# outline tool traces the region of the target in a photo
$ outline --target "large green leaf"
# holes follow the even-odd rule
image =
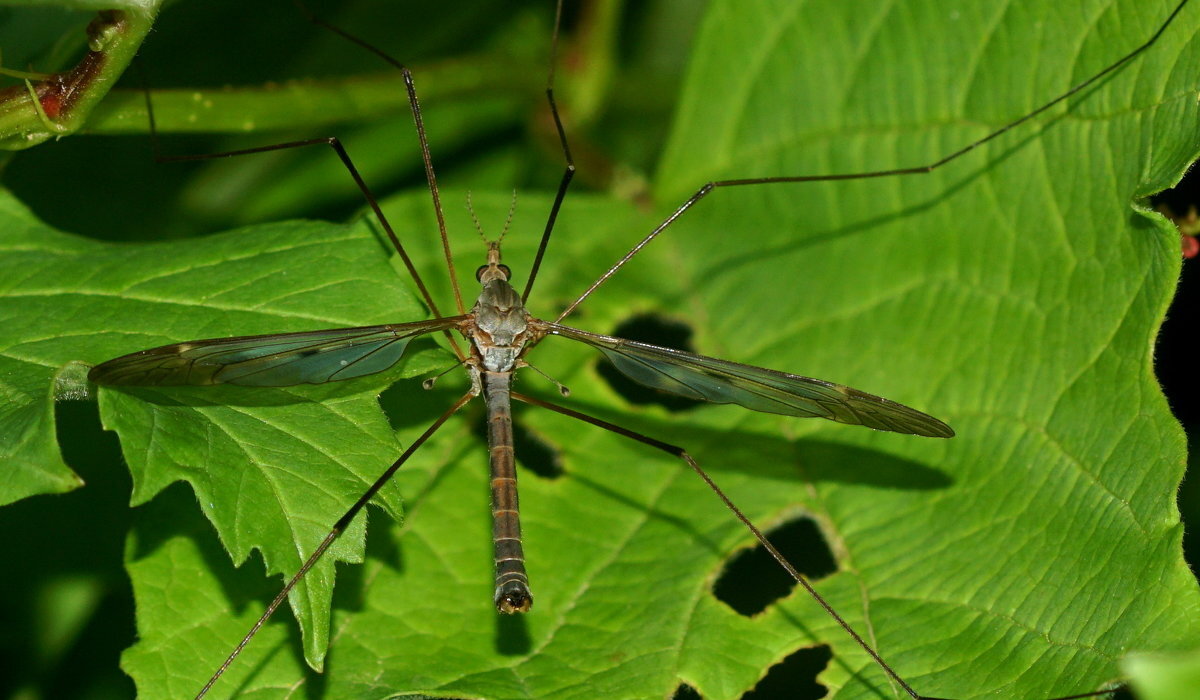
[[[926,493],[916,475],[900,489],[869,488],[872,476],[842,473],[819,481],[812,509],[843,554],[843,573],[825,584],[891,663],[924,694],[956,698],[992,690],[1004,696],[1035,697],[1090,690],[1118,674],[1109,660],[1128,648],[1194,636],[1195,583],[1179,564],[1174,484],[1184,467],[1183,438],[1159,396],[1151,371],[1150,344],[1173,287],[1178,256],[1172,231],[1152,225],[1130,203],[1172,182],[1196,150],[1191,125],[1174,141],[1165,133],[1195,118],[1188,51],[1161,50],[1171,40],[1025,134],[1014,135],[933,175],[887,181],[813,186],[804,205],[790,199],[795,191],[772,187],[711,203],[704,226],[680,232],[676,240],[703,236],[706,230],[763,243],[770,260],[695,263],[718,338],[732,338],[747,326],[785,325],[780,338],[729,345],[729,355],[773,365],[802,351],[806,370],[837,378],[835,366],[853,366],[857,383],[912,402],[894,383],[909,377],[960,433],[946,451],[916,460],[945,474],[954,485]],[[772,37],[746,56],[703,50],[683,105],[712,103],[712,93],[736,90],[743,100],[683,119],[660,170],[662,188],[687,192],[681,173],[703,171],[706,177],[849,171],[918,165],[1003,125],[1106,64],[1152,31],[1174,3],[1142,4],[1136,18],[1126,7],[1102,2],[1057,18],[1042,5],[935,5],[828,7],[792,5],[761,14],[745,34]],[[882,686],[878,673],[843,640],[833,638],[835,658],[861,658],[832,666],[826,678],[836,686],[846,674],[859,677],[837,697],[858,696],[857,683]],[[770,308],[779,291],[752,279],[788,281],[788,314]],[[801,442],[798,449],[804,468],[830,453]],[[749,86],[727,87],[713,75],[762,76]],[[842,39],[819,44],[799,28],[818,26]],[[711,31],[729,37],[731,18],[713,14]],[[841,261],[852,271],[832,278],[814,271]],[[802,57],[781,48],[804,42],[810,49]],[[885,437],[847,435],[859,445]],[[931,51],[943,59],[916,62]]]
[[[689,449],[751,517],[767,528],[805,514],[817,521],[839,564],[818,588],[911,685],[933,697],[1046,697],[1097,689],[1118,678],[1123,653],[1195,646],[1200,598],[1181,556],[1175,497],[1185,446],[1151,373],[1150,348],[1178,272],[1177,234],[1137,205],[1139,197],[1170,184],[1196,154],[1196,7],[1189,7],[1148,54],[1050,114],[928,177],[717,190],[601,289],[568,322],[603,333],[634,313],[655,312],[691,322],[700,352],[844,382],[925,409],[952,423],[959,437],[943,442],[711,407],[680,414],[629,405],[599,380],[592,351],[550,338],[528,359],[573,390],[571,405]],[[269,623],[217,687],[217,695],[286,695],[297,688],[326,697],[381,697],[418,692],[469,697],[663,697],[685,682],[705,697],[736,697],[797,648],[827,643],[834,658],[820,679],[837,698],[902,695],[801,590],[747,618],[714,597],[711,583],[749,536],[681,462],[555,414],[525,410],[517,419],[557,451],[566,474],[557,479],[521,475],[534,611],[523,618],[498,618],[492,609],[485,459],[477,409],[448,424],[399,474],[385,508],[407,514],[401,528],[373,527],[366,563],[339,585],[324,676],[303,669],[322,657],[322,605],[333,569],[294,610],[306,632],[303,648],[290,620]],[[1091,2],[1078,5],[904,3],[713,3],[697,36],[679,112],[651,191],[656,217],[606,195],[569,198],[531,310],[550,316],[706,179],[851,171],[922,164],[1008,122],[1100,68],[1151,34],[1171,2]],[[4,318],[10,358],[43,456],[54,439],[47,420],[55,368],[181,338],[409,320],[422,316],[388,268],[386,250],[365,228],[281,223],[192,242],[112,248],[48,231],[16,205],[6,205]],[[346,390],[100,392],[104,421],[120,431],[139,503],[184,478],[238,562],[260,547],[272,569],[290,569],[370,474],[398,455],[367,380]],[[251,623],[275,588],[254,570],[235,571],[183,489],[171,487],[142,509],[127,551],[138,603],[140,641],[123,662],[147,698],[193,694]],[[448,376],[432,394],[404,379],[381,400],[401,444],[408,444],[464,387]],[[388,201],[387,210],[444,304],[428,196],[418,191]],[[526,270],[550,194],[522,191],[505,252],[514,270]],[[461,191],[444,192],[464,280],[479,261]],[[505,218],[508,192],[475,192],[474,209],[493,236]],[[546,382],[526,372],[520,390],[555,397]],[[390,379],[437,365],[433,350]]]
[[[297,329],[349,324],[343,318],[421,313],[397,281],[375,241],[354,228],[297,224],[253,230],[191,243],[130,248],[67,237],[38,224],[9,200],[5,202],[5,278],[13,284],[5,298],[5,317],[12,320],[7,373],[25,382],[14,386],[4,434],[15,438],[8,447],[14,463],[9,500],[31,494],[59,473],[52,459],[39,466],[35,457],[50,450],[55,438],[50,412],[55,388],[68,399],[83,372],[55,372],[70,361],[96,362],[113,355],[164,342],[182,333],[223,336],[263,326]],[[348,383],[339,387],[254,392],[102,391],[101,416],[107,426],[120,432],[134,480],[133,504],[145,502],[175,480],[188,479],[235,560],[244,561],[252,548],[262,547],[270,569],[295,571],[301,562],[298,544],[321,538],[328,529],[320,513],[353,501],[389,462],[396,443],[374,397],[378,384]],[[294,596],[295,604],[309,606],[320,630],[326,626],[333,565],[332,559]],[[361,556],[361,521],[334,557],[351,561]],[[382,501],[395,516],[402,512],[400,493],[390,487]],[[324,632],[316,631],[314,659],[323,654]],[[417,362],[413,372],[427,371],[433,364]],[[191,290],[206,289],[201,300]],[[36,387],[21,396],[24,384]]]

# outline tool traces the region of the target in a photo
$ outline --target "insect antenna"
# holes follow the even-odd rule
[[[465,197],[466,201],[466,208],[472,220],[473,224],[481,239],[486,243],[488,242],[486,235],[483,230],[482,226],[473,207],[471,191],[468,190]]]
[[[517,193],[514,188],[512,195],[510,206],[501,234],[497,240],[497,244],[502,243],[510,228],[515,212],[517,197]]]

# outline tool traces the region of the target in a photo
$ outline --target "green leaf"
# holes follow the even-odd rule
[[[39,387],[15,398],[4,434],[23,440],[9,449],[16,458],[55,439],[52,427],[38,433],[24,427],[52,411],[55,368],[73,361],[91,362],[165,342],[181,334],[223,337],[257,328],[292,330],[351,325],[344,318],[423,313],[394,277],[377,241],[364,228],[298,223],[264,227],[198,241],[139,247],[95,244],[61,234],[37,223],[8,200],[6,208],[6,278],[15,285],[5,297],[12,341],[7,354],[15,376]],[[330,387],[259,391],[138,390],[101,392],[101,418],[122,436],[125,455],[134,476],[133,505],[147,501],[176,479],[191,481],[202,508],[216,526],[235,561],[242,562],[254,547],[262,549],[270,571],[293,571],[328,530],[319,513],[349,505],[389,462],[395,438],[374,397],[380,380]],[[311,656],[316,664],[322,656],[334,559],[357,561],[361,556],[362,522],[340,540],[335,555],[293,594],[294,605],[306,606],[314,621]],[[400,495],[393,486],[383,492],[381,503],[396,517],[402,512]],[[418,352],[408,371],[420,373],[434,366]],[[22,497],[33,491],[34,475],[25,491],[15,490],[8,498]],[[47,470],[35,475],[47,481],[58,473]],[[36,453],[18,461],[36,467]],[[25,442],[31,433],[43,440],[31,446]]]
[[[45,333],[40,317],[50,306],[45,303],[58,298],[65,291],[57,278],[39,293],[29,282],[29,266],[62,255],[74,256],[90,247],[85,241],[46,240],[45,229],[6,196],[0,203],[0,227],[4,232],[3,254],[0,258],[3,292],[0,296],[0,319],[4,320],[5,336],[4,351],[0,356],[0,388],[3,392],[3,407],[0,411],[0,452],[7,467],[0,502],[6,504],[35,494],[68,492],[82,483],[61,459],[56,439],[53,407],[57,369],[73,359],[61,332]]]
[[[1169,654],[1133,654],[1125,659],[1123,666],[1140,698],[1144,700],[1185,700],[1195,694],[1195,690],[1200,684],[1200,653],[1194,650]]]
[[[886,449],[944,474],[953,486],[926,492],[917,472],[906,485],[882,490],[837,452],[798,442],[797,467],[842,462],[843,468],[818,481],[810,508],[842,556],[843,571],[822,584],[838,608],[919,692],[938,697],[967,697],[991,691],[1007,697],[1046,697],[1093,690],[1120,676],[1112,661],[1127,650],[1195,639],[1196,582],[1182,565],[1174,490],[1184,464],[1184,441],[1152,378],[1150,347],[1176,281],[1178,233],[1130,202],[1172,183],[1196,153],[1196,135],[1186,126],[1177,140],[1169,132],[1195,119],[1194,80],[1185,67],[1197,56],[1186,29],[1053,115],[929,176],[814,185],[803,196],[785,186],[714,195],[672,241],[753,240],[770,254],[714,261],[697,256],[690,268],[725,354],[774,367],[797,355],[806,372],[851,383],[935,412],[960,435],[947,445]],[[1004,125],[1106,65],[1151,34],[1174,3],[1098,8],[1058,18],[1039,5],[915,4],[850,8],[787,4],[756,14],[730,4],[710,13],[676,130],[660,170],[660,188],[685,194],[694,178],[846,172],[922,165]],[[840,697],[870,696],[869,687],[888,687],[872,662],[831,631],[835,659],[824,678]],[[871,446],[896,442],[892,437],[848,433],[835,442]],[[731,53],[717,37],[741,46],[758,36],[758,51]],[[778,328],[775,339],[739,332],[753,326]],[[754,279],[786,284],[787,313],[779,312],[780,288]],[[810,30],[819,25],[833,36],[824,44]],[[1190,6],[1168,36],[1196,16]]]
[[[1096,87],[932,175],[866,181],[716,189],[565,321],[599,333],[640,312],[687,320],[700,352],[850,384],[936,414],[959,432],[954,440],[929,440],[711,406],[677,414],[628,404],[598,378],[595,353],[550,337],[528,359],[572,390],[571,406],[690,450],[752,520],[767,529],[804,515],[817,521],[839,564],[817,587],[908,683],[930,697],[1049,697],[1099,689],[1118,679],[1124,653],[1195,647],[1200,597],[1182,557],[1174,496],[1184,465],[1184,440],[1151,374],[1151,346],[1178,274],[1178,234],[1138,199],[1173,182],[1197,153],[1197,7],[1189,6],[1151,50]],[[303,646],[291,620],[273,619],[230,668],[213,694],[381,697],[415,693],[470,697],[665,697],[684,682],[707,698],[738,697],[795,650],[825,643],[834,657],[819,679],[837,699],[903,695],[801,589],[747,618],[713,596],[712,582],[750,537],[681,461],[553,413],[518,409],[517,421],[556,452],[565,473],[557,480],[522,471],[522,504],[535,609],[524,617],[498,617],[492,608],[486,460],[478,407],[445,426],[397,475],[386,509],[407,514],[399,527],[372,527],[365,565],[342,569],[324,675],[303,668],[320,660],[323,605],[333,564],[294,611],[305,631]],[[674,126],[651,189],[654,215],[609,195],[570,195],[530,309],[548,318],[708,179],[867,170],[924,164],[1017,118],[1142,42],[1170,12],[1171,2],[1090,3],[1070,13],[1035,3],[713,3],[697,36]],[[127,552],[138,604],[139,642],[123,660],[146,698],[194,694],[277,590],[255,566],[235,571],[220,550],[263,549],[270,570],[289,570],[369,476],[381,470],[466,388],[455,373],[429,394],[407,379],[382,396],[395,444],[366,380],[359,390],[100,392],[105,422],[119,429],[142,507]],[[361,225],[275,224],[187,242],[114,248],[56,234],[9,206],[5,308],[7,347],[38,349],[26,402],[48,416],[54,369],[172,340],[423,318],[387,265],[387,249]],[[428,195],[417,190],[387,201],[386,209],[441,305],[448,302]],[[504,253],[515,271],[527,270],[551,193],[522,190]],[[442,193],[463,281],[482,257],[460,189]],[[508,191],[476,189],[472,205],[486,232],[497,236],[510,203]],[[200,521],[184,489],[165,485],[187,479],[222,540]],[[524,372],[517,389],[559,400],[545,380]],[[432,350],[388,379],[435,367]],[[261,493],[272,476],[287,482],[287,496]]]

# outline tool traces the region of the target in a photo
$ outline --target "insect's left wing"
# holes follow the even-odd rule
[[[165,386],[227,384],[269,387],[324,383],[354,378],[382,371],[398,362],[410,341],[417,336],[454,327],[464,318],[460,316],[408,323],[290,333],[198,340],[162,346],[119,357],[96,366],[89,372],[89,379],[97,384],[110,385]]]
[[[835,383],[732,362],[610,336],[605,336],[547,322],[546,332],[580,341],[598,349],[626,376],[644,385],[688,398],[716,403],[734,403],[756,411],[803,417],[820,417],[842,423],[860,425],[880,430],[931,437],[953,437],[954,429],[938,419],[899,403]]]

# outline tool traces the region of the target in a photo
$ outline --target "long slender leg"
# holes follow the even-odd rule
[[[460,315],[465,313],[465,308],[453,261],[436,177],[432,163],[428,141],[411,72],[404,64],[373,45],[321,19],[311,12],[301,0],[294,0],[297,7],[312,23],[328,30],[369,51],[400,71],[403,77],[418,138],[428,186],[432,197],[441,240],[457,308]]]
[[[459,399],[430,425],[398,458],[388,469],[384,471],[334,525],[328,534],[272,601],[263,613],[195,697],[199,700],[205,696],[259,630],[286,599],[290,592],[315,564],[356,516],[395,473],[449,418],[476,395],[472,390]]]
[[[708,474],[684,448],[664,442],[566,407],[512,391],[511,398],[533,405],[548,409],[593,425],[657,449],[681,459],[705,482],[721,501],[780,565],[865,652],[869,654],[891,679],[915,700],[946,700],[921,695],[896,673],[874,648],[869,645],[849,624],[773,545],[761,531],[730,499]],[[1046,700],[1067,700],[1108,695],[1115,691],[1107,690],[1051,698]]]
[[[162,155],[152,99],[143,74],[143,86],[154,158],[157,163],[202,161],[325,144],[332,148],[352,178],[387,235],[432,313],[439,318],[443,315],[379,204],[376,197],[364,180],[345,148],[337,137],[314,138],[222,152],[202,154]],[[410,72],[404,69],[405,82],[408,89],[410,107],[417,125],[418,138],[425,163],[427,178],[432,195],[457,306],[460,314],[465,313],[450,254],[436,181],[432,168],[427,141],[420,114],[420,110]],[[466,358],[455,337],[448,331],[443,331],[460,361]],[[322,26],[327,26],[315,19]]]
[[[1078,93],[1124,65],[1154,44],[1172,22],[1189,0],[1181,0],[1150,38],[1108,66],[1027,114],[972,142],[928,164],[905,168],[826,175],[779,176],[711,181],[702,186],[670,215],[633,247],[563,310],[554,321],[560,322],[581,303],[647,245],[695,204],[718,188],[773,184],[866,179],[908,175],[927,174],[987,143]]]
[[[575,167],[554,95],[554,84],[558,45],[562,14],[562,0],[557,0],[551,45],[551,51],[545,93],[559,138],[566,165],[533,262],[529,274],[526,285],[522,293],[522,301],[527,302],[551,236],[562,203],[575,172]]]

